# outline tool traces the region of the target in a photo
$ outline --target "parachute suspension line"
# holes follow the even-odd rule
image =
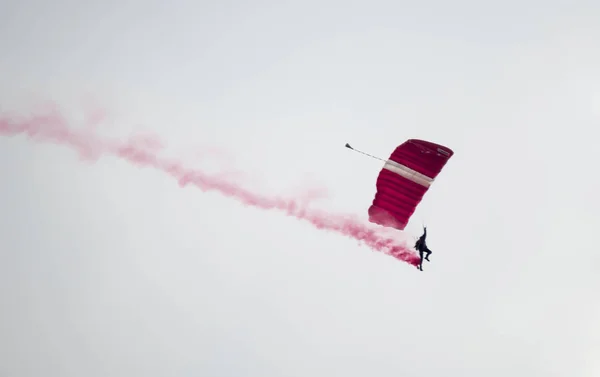
[[[391,165],[396,167],[402,170],[404,170],[406,175],[399,173],[400,174],[416,183],[423,185],[422,181],[424,180],[427,187],[433,182],[433,178],[428,177],[405,166],[393,160],[389,159],[384,159],[367,153],[354,148],[348,143],[346,143],[345,147],[362,154],[377,160],[382,161],[386,163],[386,165]],[[416,176],[421,178],[417,178],[422,182],[417,182],[414,178]],[[408,172],[405,171],[408,170]]]
[[[401,169],[405,168],[407,168],[395,161],[388,159],[384,159],[367,153],[354,148],[348,143],[346,143],[345,147],[350,149],[354,151],[372,158],[386,163],[387,164],[395,166],[401,168]]]
[[[362,154],[367,156],[384,162],[388,162],[388,160],[380,158],[381,157],[374,156],[365,152],[358,150],[354,148],[347,143],[346,143],[345,147],[350,149],[354,151]]]

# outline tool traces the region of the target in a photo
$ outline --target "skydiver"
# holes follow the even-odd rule
[[[420,258],[420,262],[418,267],[422,272],[422,267],[423,259],[429,261],[429,255],[433,252],[427,247],[426,242],[426,237],[427,233],[425,225],[424,228],[424,232],[422,236],[416,241],[415,245],[415,249],[419,251]],[[423,256],[424,252],[427,255]]]

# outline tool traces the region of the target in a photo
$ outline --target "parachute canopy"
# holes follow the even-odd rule
[[[415,139],[409,139],[395,149],[379,173],[376,183],[376,193],[373,201],[368,211],[370,222],[389,227],[404,230],[416,208],[440,172],[454,153],[450,148],[427,141]]]

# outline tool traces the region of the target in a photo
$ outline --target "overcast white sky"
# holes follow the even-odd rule
[[[124,376],[405,376],[528,376],[596,377],[600,375],[600,261],[594,236],[600,211],[597,143],[600,129],[600,3],[596,1],[415,2],[391,1],[203,2],[199,1],[2,1],[0,5],[0,110],[26,113],[37,100],[55,100],[70,114],[77,114],[94,101],[111,112],[103,132],[120,135],[139,130],[155,132],[183,154],[215,147],[228,152],[244,183],[271,191],[301,192],[306,186],[324,185],[332,195],[322,206],[366,216],[380,164],[342,148],[346,142],[383,157],[407,138],[422,138],[450,146],[456,153],[422,203],[406,233],[417,237],[423,220],[428,226],[432,260],[422,273],[409,265],[279,214],[245,207],[232,200],[191,188],[182,189],[167,176],[108,157],[91,166],[64,147],[31,143],[22,138],[0,138],[0,377]]]

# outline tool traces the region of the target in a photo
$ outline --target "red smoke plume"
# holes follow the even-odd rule
[[[89,128],[76,129],[71,127],[65,118],[55,109],[39,115],[33,115],[20,120],[6,116],[0,116],[0,134],[7,137],[22,135],[39,142],[51,142],[67,146],[77,151],[83,159],[94,160],[105,154],[113,155],[141,167],[153,168],[171,176],[178,181],[180,186],[192,185],[204,191],[217,191],[244,204],[268,210],[277,210],[285,214],[310,223],[317,228],[336,232],[355,239],[374,249],[416,266],[420,260],[410,249],[394,240],[385,237],[355,218],[338,214],[334,214],[308,208],[304,203],[307,198],[298,199],[271,197],[252,192],[238,185],[202,171],[187,168],[182,164],[160,155],[161,144],[158,138],[136,138],[125,141],[116,141],[99,136]]]

